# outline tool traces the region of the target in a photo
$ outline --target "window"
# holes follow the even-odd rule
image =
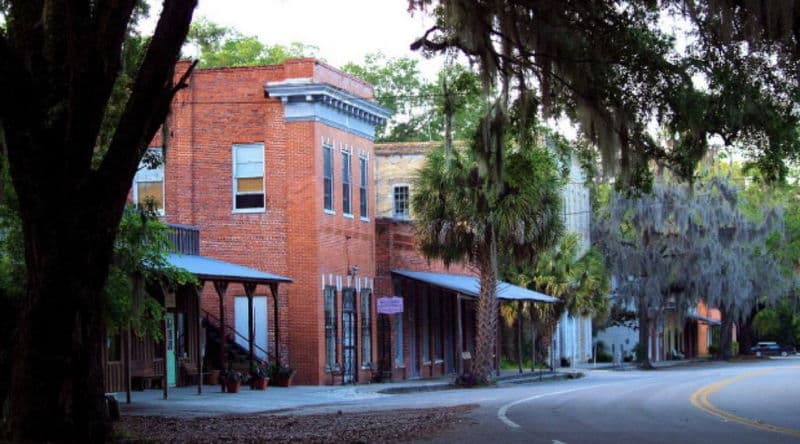
[[[372,351],[371,334],[371,303],[372,289],[362,289],[361,294],[361,357],[362,367],[369,368],[371,364]]]
[[[333,210],[333,152],[332,147],[328,145],[323,145],[323,174],[324,178],[323,182],[324,194],[324,210],[332,212]]]
[[[134,178],[133,197],[134,201],[138,207],[151,209],[162,215],[164,211],[164,175],[163,152],[161,148],[149,148],[141,161],[137,172]]]
[[[241,210],[245,212],[263,210],[265,206],[264,179],[264,147],[262,143],[233,145],[234,211]]]
[[[396,185],[393,190],[394,212],[394,219],[409,219],[409,187],[406,185]]]
[[[327,370],[332,370],[336,368],[336,347],[337,327],[336,304],[336,288],[331,286],[326,286],[324,290],[325,333],[325,342],[326,346],[325,351],[325,361]]]
[[[360,169],[360,187],[359,192],[360,216],[363,220],[368,218],[367,190],[368,172],[367,165],[368,167],[368,159],[364,156],[359,157]]]
[[[348,215],[352,214],[351,203],[351,156],[350,152],[344,151],[342,153],[342,171],[343,209],[343,213]]]

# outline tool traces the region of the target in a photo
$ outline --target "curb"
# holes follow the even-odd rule
[[[548,381],[570,379],[576,379],[585,377],[585,373],[580,371],[570,371],[568,372],[551,372],[540,374],[531,373],[520,375],[506,376],[495,381],[495,387],[504,385],[519,384],[527,384]],[[430,392],[450,390],[466,389],[451,383],[444,383],[440,384],[430,384],[422,386],[411,386],[391,387],[379,390],[375,393],[384,394],[403,394],[423,392]],[[487,388],[492,386],[481,387]]]

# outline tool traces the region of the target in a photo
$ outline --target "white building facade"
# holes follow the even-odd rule
[[[587,252],[591,244],[591,213],[590,192],[586,182],[586,176],[584,171],[573,156],[571,163],[568,182],[562,191],[563,207],[563,214],[566,231],[578,234],[580,238],[579,257]],[[551,346],[553,350],[552,357],[556,358],[555,366],[564,363],[570,365],[580,362],[588,362],[592,356],[593,339],[592,334],[592,318],[588,316],[574,316],[569,313],[564,313],[558,322]]]

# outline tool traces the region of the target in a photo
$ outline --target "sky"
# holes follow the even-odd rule
[[[423,34],[434,20],[418,11],[412,15],[408,13],[408,0],[200,0],[194,15],[195,19],[203,17],[214,23],[234,28],[245,35],[256,35],[265,44],[286,44],[299,42],[319,47],[319,57],[338,68],[349,62],[361,63],[366,54],[379,51],[391,57],[412,57],[420,60],[420,66],[428,77],[437,71],[440,61],[424,61],[421,56],[408,50],[410,43]],[[151,17],[155,21],[160,10],[160,0],[149,0],[152,6]]]

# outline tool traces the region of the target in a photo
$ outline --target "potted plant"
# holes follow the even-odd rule
[[[269,375],[269,371],[267,367],[265,362],[261,361],[253,362],[250,374],[250,383],[251,389],[260,390],[266,390],[268,383],[270,379]]]
[[[285,387],[289,387],[296,372],[296,370],[289,366],[276,361],[270,366],[270,384],[276,386]]]
[[[242,373],[238,371],[229,369],[220,373],[220,382],[222,386],[223,392],[234,393],[238,393],[242,380],[243,382],[244,377]]]
[[[219,383],[220,370],[218,370],[207,354],[203,359],[204,379],[204,383],[207,385],[215,385]]]

